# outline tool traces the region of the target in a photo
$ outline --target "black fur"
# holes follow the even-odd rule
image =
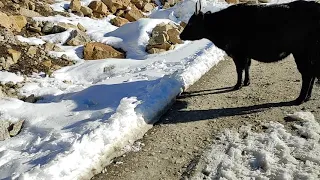
[[[208,39],[213,42],[216,46],[225,51],[233,60],[236,66],[238,77],[237,83],[234,88],[239,89],[244,85],[250,85],[249,70],[252,59],[262,62],[274,62],[279,61],[291,54],[293,54],[298,69],[302,76],[302,85],[299,97],[295,100],[295,104],[300,104],[310,99],[315,78],[320,76],[320,4],[315,2],[299,1],[289,3],[276,5],[256,5],[240,4],[231,6],[218,12],[212,13],[209,12],[204,14],[202,12],[196,13],[191,17],[186,27],[179,37],[183,40],[198,40],[204,38]],[[244,70],[246,75],[243,83],[242,76]]]

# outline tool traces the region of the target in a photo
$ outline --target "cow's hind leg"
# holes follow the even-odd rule
[[[249,58],[247,58],[247,62],[245,66],[245,73],[244,86],[249,86],[250,84],[250,76],[249,72],[251,64],[251,59]]]
[[[299,97],[293,102],[297,105],[303,104],[302,103],[307,101],[310,99],[313,87],[313,85],[315,80],[314,69],[311,58],[312,59],[316,58],[314,52],[309,50],[307,53],[305,53],[293,54],[297,65],[297,67],[302,76],[302,85]]]
[[[243,72],[246,66],[246,59],[244,58],[237,57],[233,57],[233,60],[235,64],[237,73],[237,82],[233,89],[236,90],[241,89],[242,85],[243,87],[242,80]]]
[[[302,85],[299,97],[293,102],[297,105],[303,104],[302,103],[309,100],[310,99],[313,85],[313,83],[312,83],[314,78],[312,76],[308,75],[306,75],[302,74]]]

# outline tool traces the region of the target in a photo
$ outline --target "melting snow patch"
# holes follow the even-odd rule
[[[200,174],[196,174],[195,179],[202,179],[205,177],[212,179],[278,179],[286,180],[293,179],[320,179],[320,146],[319,142],[320,126],[311,113],[307,112],[298,112],[288,117],[295,119],[297,134],[293,134],[285,130],[282,124],[275,122],[271,122],[266,125],[269,128],[263,133],[256,133],[251,131],[250,127],[243,127],[240,133],[228,130],[221,134],[220,140],[213,145],[210,151],[206,154],[205,161],[205,167]],[[239,134],[247,134],[243,137]]]

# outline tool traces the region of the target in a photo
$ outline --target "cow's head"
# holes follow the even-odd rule
[[[183,31],[180,35],[180,39],[183,40],[198,40],[206,37],[206,32],[204,20],[204,16],[205,14],[201,12],[201,1],[200,4],[199,2],[200,6],[198,10],[198,1],[196,4],[195,13],[192,15]]]

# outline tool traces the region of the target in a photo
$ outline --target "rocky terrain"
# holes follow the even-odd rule
[[[151,11],[156,7],[167,8],[174,6],[179,1],[173,0],[163,0],[159,1],[149,0],[109,0],[93,1],[87,6],[82,6],[80,0],[71,0],[69,6],[62,12],[54,11],[51,6],[55,0],[0,0],[0,71],[13,73],[24,76],[24,81],[16,83],[10,82],[4,83],[0,82],[0,98],[16,98],[29,103],[33,103],[42,98],[31,95],[27,97],[20,94],[19,90],[28,78],[37,75],[44,77],[49,77],[55,71],[63,67],[72,65],[75,63],[66,56],[56,57],[49,54],[53,51],[62,52],[61,44],[55,44],[47,41],[37,44],[33,44],[25,41],[25,38],[39,37],[71,30],[68,40],[62,45],[69,46],[84,46],[83,54],[84,60],[93,60],[111,58],[126,58],[126,53],[124,50],[115,48],[109,45],[92,41],[86,33],[86,30],[82,24],[78,23],[77,25],[61,22],[55,23],[47,21],[37,21],[33,17],[62,16],[68,17],[74,15],[96,19],[104,18],[110,15],[114,15],[110,22],[115,26],[119,27],[142,18],[146,18]],[[151,54],[173,50],[177,44],[181,44],[183,42],[178,38],[186,23],[177,24],[171,23],[167,24],[163,23],[155,27],[150,34],[150,39],[145,51]],[[23,126],[23,120],[16,121],[14,124],[9,121],[5,120],[0,122],[0,141],[17,135]],[[252,3],[265,3],[265,0],[260,0]],[[240,3],[237,1],[228,1],[228,3]]]

